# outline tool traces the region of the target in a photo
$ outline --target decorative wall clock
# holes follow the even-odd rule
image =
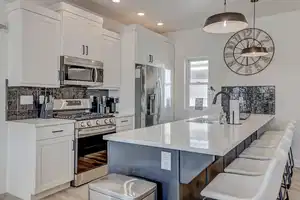
[[[233,72],[240,75],[248,76],[256,74],[264,70],[271,62],[274,56],[275,50],[275,46],[273,41],[270,35],[264,31],[260,29],[247,28],[236,33],[229,39],[224,48],[224,60],[228,68]],[[265,56],[259,57],[245,57],[241,56],[241,51],[245,48],[250,47],[254,45],[260,47],[265,47],[269,54]],[[254,38],[253,36],[254,33]]]

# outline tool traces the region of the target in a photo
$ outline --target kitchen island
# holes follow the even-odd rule
[[[108,158],[109,172],[135,176],[144,178],[158,183],[158,199],[169,200],[173,200],[186,199],[191,200],[200,198],[200,192],[217,174],[222,172],[224,168],[234,160],[236,156],[244,150],[253,140],[257,138],[257,132],[270,122],[274,117],[274,115],[264,115],[252,114],[247,120],[243,121],[241,125],[220,125],[219,123],[200,120],[198,122],[193,119],[183,120],[165,124],[109,135],[104,137],[108,142]]]

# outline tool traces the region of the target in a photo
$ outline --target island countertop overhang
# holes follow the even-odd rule
[[[197,153],[219,156],[224,156],[256,131],[260,129],[271,121],[275,117],[274,115],[252,114],[247,120],[243,121],[241,125],[227,125],[188,122],[192,119],[188,119],[174,122],[148,127],[104,136],[104,140],[138,145],[154,147]]]

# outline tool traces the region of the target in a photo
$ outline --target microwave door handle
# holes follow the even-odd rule
[[[94,68],[95,72],[95,76],[94,79],[95,77],[94,82],[97,83],[98,75],[98,73],[97,68]]]

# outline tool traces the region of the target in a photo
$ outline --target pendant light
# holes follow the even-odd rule
[[[224,0],[224,12],[211,16],[207,19],[203,28],[204,31],[210,33],[215,33],[219,34],[236,32],[246,28],[248,27],[248,23],[245,16],[243,14],[235,12],[227,12],[226,7],[227,9],[227,0]]]
[[[249,47],[246,48],[241,51],[241,56],[248,57],[259,57],[268,55],[268,52],[266,48],[261,46],[256,46],[255,43],[255,29],[256,11],[256,2],[258,2],[258,0],[250,0],[254,5],[253,29],[253,46]]]

